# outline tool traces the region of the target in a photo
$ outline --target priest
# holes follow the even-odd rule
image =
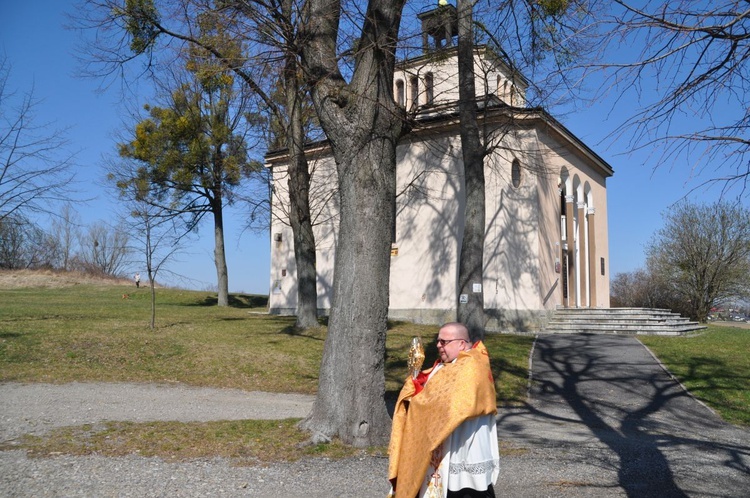
[[[467,327],[454,321],[440,328],[437,339],[439,358],[432,367],[406,379],[395,408],[389,451],[389,478],[394,498],[452,498],[495,497],[493,486],[499,474],[499,455],[496,422],[496,395],[487,349],[481,341],[472,344]]]

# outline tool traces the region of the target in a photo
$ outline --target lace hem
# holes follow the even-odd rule
[[[499,468],[499,460],[487,460],[489,461],[474,463],[465,463],[461,462],[455,463],[451,463],[449,467],[449,474],[454,475],[464,473],[472,475],[477,475],[490,474],[494,469]]]

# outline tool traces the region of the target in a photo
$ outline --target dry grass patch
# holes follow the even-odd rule
[[[516,446],[506,441],[499,441],[499,451],[501,457],[508,457],[521,456],[525,455],[529,453],[529,448],[525,447]]]
[[[586,481],[559,480],[560,481],[551,482],[547,484],[550,486],[561,488],[589,487],[599,486],[598,484]]]
[[[296,428],[298,419],[280,420],[247,420],[185,423],[175,422],[153,422],[143,423],[121,422],[107,422],[102,424],[60,428],[44,436],[25,436],[11,445],[3,445],[0,449],[24,449],[30,457],[47,457],[61,454],[74,455],[97,455],[115,457],[135,454],[146,457],[158,457],[167,461],[183,461],[218,457],[230,459],[237,465],[255,465],[269,462],[294,461],[304,457],[316,456],[334,458],[342,458],[356,455],[362,451],[344,445],[337,441],[322,445],[307,445],[308,435]]]
[[[44,288],[50,288],[69,287],[79,285],[107,285],[134,286],[134,282],[128,279],[99,275],[93,275],[76,271],[48,270],[34,270],[23,269],[19,270],[0,270],[0,288],[27,288],[31,287]]]

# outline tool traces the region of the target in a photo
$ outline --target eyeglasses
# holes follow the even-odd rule
[[[444,339],[439,339],[439,337],[436,341],[438,345],[439,345],[444,347],[445,345],[454,341],[460,341],[467,342],[467,340],[463,339],[452,339],[448,340]]]

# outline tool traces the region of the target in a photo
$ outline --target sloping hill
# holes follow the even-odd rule
[[[80,272],[71,272],[51,270],[0,270],[0,288],[37,287],[55,288],[72,286],[84,284],[91,285],[105,285],[109,286],[113,285],[134,286],[134,282],[128,279],[94,275]]]

